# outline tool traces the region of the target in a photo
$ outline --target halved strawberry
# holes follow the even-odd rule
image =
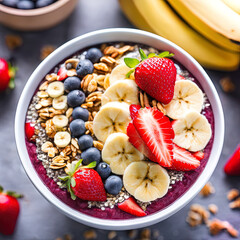
[[[62,81],[68,77],[66,68],[65,67],[61,67],[58,72],[57,75],[59,76],[58,81]]]
[[[30,141],[34,140],[32,138],[35,133],[35,124],[31,122],[26,122],[25,125],[25,133],[28,140]]]
[[[192,154],[196,159],[201,160],[204,158],[204,152],[200,151],[196,151],[198,152],[192,152]]]
[[[188,151],[185,149],[180,147],[175,144],[173,144],[173,165],[168,169],[179,171],[188,171],[193,170],[200,166],[200,161],[196,158]]]
[[[224,167],[224,171],[227,175],[236,176],[240,176],[240,145],[238,145],[237,149],[235,151],[228,161],[227,162]]]
[[[129,198],[123,202],[118,204],[118,208],[135,216],[139,216],[140,217],[148,215],[140,208],[140,207],[132,197]]]
[[[141,106],[140,105],[132,104],[131,104],[129,108],[130,112],[130,115],[133,120],[137,115],[139,110],[140,110]]]
[[[148,158],[152,161],[157,162],[157,160],[155,156],[147,146],[140,136],[133,124],[131,121],[128,125],[127,130],[127,134],[129,138],[129,142],[142,153]]]
[[[170,121],[168,117],[164,116],[164,114],[155,108],[151,108],[147,107],[138,111],[138,115],[133,119],[133,123],[138,133],[150,150],[155,156],[157,161],[161,166],[166,167],[171,167],[173,159],[173,155],[172,148],[173,150],[172,140],[174,137],[174,132],[171,125]]]

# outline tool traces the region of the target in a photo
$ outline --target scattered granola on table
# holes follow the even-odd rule
[[[213,186],[209,181],[205,186],[201,189],[200,194],[201,195],[205,197],[206,197],[214,193],[215,191],[214,187]]]
[[[6,35],[5,38],[5,40],[6,44],[9,49],[10,50],[14,50],[20,47],[23,43],[23,42],[22,38],[18,35],[8,34],[10,35]]]

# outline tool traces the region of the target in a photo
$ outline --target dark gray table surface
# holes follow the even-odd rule
[[[45,199],[34,187],[26,175],[20,162],[15,145],[14,132],[14,119],[17,103],[23,88],[30,75],[40,62],[40,50],[42,46],[50,44],[58,47],[67,41],[84,33],[99,29],[114,27],[135,27],[123,16],[116,0],[80,0],[78,5],[75,10],[69,18],[58,26],[46,31],[20,33],[1,26],[0,27],[0,57],[10,58],[13,53],[6,48],[4,38],[6,34],[15,33],[19,34],[23,39],[23,46],[13,54],[17,65],[19,69],[16,79],[16,87],[13,91],[0,94],[0,182],[6,189],[16,190],[26,196],[20,201],[21,205],[21,212],[14,236],[6,237],[0,234],[0,239],[9,240],[30,240],[34,239],[49,240],[53,240],[66,234],[71,234],[74,239],[83,239],[83,232],[90,228],[70,219],[62,214]],[[153,229],[158,229],[160,233],[159,239],[164,240],[174,239],[183,240],[192,239],[196,240],[211,239],[230,239],[229,234],[223,233],[215,237],[210,236],[205,226],[199,226],[193,229],[189,227],[185,221],[190,204],[195,203],[199,203],[205,206],[211,203],[217,204],[219,208],[218,218],[232,222],[237,229],[240,230],[240,212],[229,210],[226,194],[233,187],[239,187],[239,177],[231,178],[225,176],[222,170],[225,162],[240,141],[240,72],[238,71],[231,73],[211,71],[207,71],[216,87],[222,101],[225,117],[225,124],[226,128],[225,141],[219,164],[210,180],[216,189],[216,193],[205,199],[200,196],[198,196],[189,204],[177,213],[166,220],[151,227]],[[238,88],[235,93],[231,94],[224,93],[221,89],[219,82],[221,78],[226,76],[230,76]],[[108,231],[97,230],[98,235],[98,239],[107,239]],[[126,230],[118,233],[120,239],[128,239]]]

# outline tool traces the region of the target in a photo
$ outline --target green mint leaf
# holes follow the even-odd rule
[[[124,58],[124,61],[126,65],[130,68],[135,68],[137,64],[138,65],[139,64],[139,60],[134,58]]]
[[[126,78],[130,78],[130,76],[135,70],[136,69],[132,69],[126,74]]]
[[[167,57],[168,58],[174,56],[174,54],[172,53],[167,52],[169,51],[165,51],[161,53],[157,56],[161,58],[166,58]]]
[[[71,178],[71,186],[74,187],[76,186],[76,182],[74,178]]]
[[[156,57],[157,55],[154,53],[149,53],[148,56],[148,58]]]
[[[146,60],[148,58],[144,51],[140,48],[139,51],[142,61]]]

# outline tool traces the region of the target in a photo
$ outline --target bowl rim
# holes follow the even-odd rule
[[[66,3],[72,1],[70,0],[59,0],[47,6],[41,8],[26,10],[9,7],[2,4],[0,4],[0,12],[4,12],[4,13],[13,15],[18,16],[29,17],[43,15],[51,12],[61,7],[66,4]]]
[[[94,31],[75,38],[62,45],[52,53],[44,60],[40,64],[31,75],[24,88],[20,97],[15,116],[15,137],[18,153],[23,166],[29,178],[40,193],[58,209],[66,215],[75,220],[86,225],[97,228],[109,230],[126,230],[144,227],[157,223],[169,217],[182,208],[194,197],[196,196],[211,176],[218,162],[222,149],[224,138],[224,117],[220,99],[214,86],[207,74],[196,60],[180,47],[166,39],[155,34],[140,30],[125,28],[110,28],[101,30]],[[35,170],[28,155],[25,142],[25,134],[24,130],[25,116],[31,97],[28,93],[32,85],[36,83],[37,75],[44,73],[43,76],[49,72],[56,64],[54,59],[59,58],[58,62],[72,54],[67,51],[73,47],[80,49],[85,48],[78,45],[82,45],[90,46],[95,44],[89,42],[89,40],[96,41],[102,37],[108,37],[108,39],[114,39],[116,36],[127,39],[119,41],[127,41],[130,37],[134,38],[136,43],[143,43],[143,39],[165,45],[172,49],[179,55],[185,58],[186,62],[201,76],[201,83],[205,93],[209,91],[208,98],[211,94],[211,102],[214,114],[215,123],[214,128],[214,140],[210,156],[204,169],[190,188],[180,197],[167,207],[146,217],[122,220],[101,219],[84,214],[68,206],[55,196],[42,181]],[[38,85],[42,79],[42,78],[38,79]],[[111,42],[107,40],[104,42]],[[140,42],[139,38],[142,38]],[[98,43],[104,43],[103,41]]]

